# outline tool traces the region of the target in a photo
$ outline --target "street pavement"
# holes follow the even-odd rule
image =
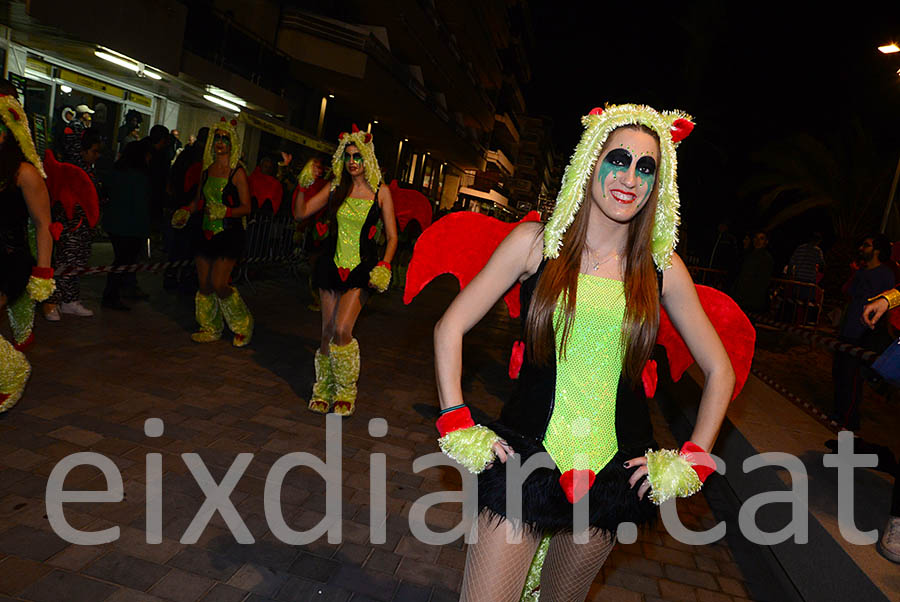
[[[0,601],[145,602],[160,600],[222,602],[358,601],[456,601],[466,558],[462,539],[443,546],[425,545],[412,536],[408,520],[413,503],[425,494],[460,488],[460,476],[451,468],[412,469],[413,459],[437,450],[434,422],[437,413],[431,334],[433,325],[456,292],[456,282],[445,276],[428,287],[410,306],[403,306],[398,289],[373,298],[365,308],[355,331],[363,353],[357,412],[342,423],[342,543],[329,543],[324,536],[304,546],[284,543],[268,528],[264,507],[264,479],[274,463],[287,453],[306,452],[325,458],[326,436],[324,417],[306,411],[320,321],[307,307],[306,278],[291,278],[275,267],[240,288],[257,321],[253,342],[248,349],[233,348],[229,338],[200,346],[188,338],[194,326],[192,297],[161,292],[159,275],[141,274],[142,286],[153,294],[128,313],[99,308],[103,277],[83,277],[85,303],[98,311],[94,318],[65,317],[54,325],[38,317],[36,344],[28,354],[35,370],[22,402],[0,419]],[[750,599],[755,587],[725,541],[693,548],[669,537],[661,523],[630,544],[618,544],[591,590],[589,600],[734,602]],[[102,545],[72,545],[53,532],[43,503],[49,475],[61,458],[84,451],[96,451],[113,461],[123,477],[125,494],[122,502],[65,504],[65,517],[74,528],[90,532],[118,526],[118,540]],[[463,388],[476,420],[495,416],[512,387],[506,363],[519,326],[498,306],[465,338]],[[218,483],[240,453],[254,456],[229,497],[255,542],[239,544],[217,512],[195,544],[179,543],[206,496],[181,457],[185,453],[196,453]],[[288,472],[279,500],[286,524],[297,531],[313,527],[326,513],[325,483],[305,467]],[[370,460],[378,452],[387,455],[386,542],[370,543]],[[146,454],[162,454],[162,543],[146,543]],[[708,528],[717,522],[703,494],[678,502],[679,517],[688,528]],[[82,465],[67,474],[65,489],[105,490],[107,481],[98,469]],[[432,529],[444,531],[460,523],[461,504],[440,504],[429,509],[424,518]],[[653,419],[658,441],[668,448],[676,445],[668,426],[654,405]],[[385,417],[389,430],[383,438],[369,435],[369,420]],[[158,438],[144,433],[146,419],[161,418],[165,432]]]

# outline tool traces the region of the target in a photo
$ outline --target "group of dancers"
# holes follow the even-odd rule
[[[690,116],[637,105],[620,105],[595,110],[581,120],[586,129],[566,169],[556,207],[548,222],[522,222],[501,242],[478,275],[459,294],[435,327],[435,362],[441,411],[437,423],[440,449],[478,476],[478,539],[467,550],[462,600],[582,600],[613,545],[620,523],[647,524],[656,518],[655,502],[696,492],[715,467],[709,454],[736,388],[733,364],[702,305],[686,268],[674,250],[679,222],[676,147],[694,128]],[[332,160],[332,180],[324,181],[322,165],[307,165],[294,205],[296,219],[323,215],[325,245],[311,271],[321,299],[321,339],[312,361],[316,373],[308,410],[350,417],[355,411],[361,351],[352,331],[370,294],[388,289],[398,238],[392,196],[382,179],[371,134],[354,128],[340,135]],[[254,319],[229,277],[244,247],[244,220],[251,208],[248,178],[240,162],[240,142],[233,121],[223,120],[210,128],[196,199],[173,214],[172,226],[184,227],[193,212],[202,212],[202,230],[195,249],[199,289],[195,298],[198,344],[220,340],[226,323],[238,348],[251,343]],[[53,290],[49,200],[24,113],[12,89],[0,88],[0,305],[13,307],[24,294],[28,305],[47,298]],[[465,403],[461,384],[462,338],[515,283],[520,283],[525,350],[517,388],[496,422],[476,426]],[[663,307],[706,376],[695,431],[680,450],[656,450],[647,405],[646,370],[660,326]],[[27,359],[4,339],[0,343],[0,411],[9,408],[21,394],[29,373]],[[524,481],[521,514],[507,516],[506,462],[515,454],[523,461],[546,451],[554,467],[534,469]],[[588,543],[577,543],[572,525],[573,504],[588,503]],[[35,231],[36,248],[28,249],[28,217]]]

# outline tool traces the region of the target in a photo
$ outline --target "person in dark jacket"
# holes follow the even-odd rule
[[[112,243],[115,255],[113,266],[135,264],[150,233],[150,203],[151,185],[148,167],[151,155],[151,147],[140,140],[126,145],[120,158],[104,180],[109,199],[103,218],[103,226]],[[135,277],[133,273],[112,273],[108,275],[102,303],[103,307],[119,310],[130,310],[121,299],[123,285]]]

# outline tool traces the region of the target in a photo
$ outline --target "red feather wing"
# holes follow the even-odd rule
[[[399,230],[403,232],[410,221],[417,221],[423,230],[431,225],[432,215],[431,205],[426,196],[419,192],[414,190],[403,189],[398,186],[397,181],[393,180],[389,186]]]
[[[738,306],[728,295],[710,287],[695,285],[702,306],[723,343],[731,361],[736,377],[733,399],[739,394],[749,375],[754,350],[756,333],[748,318]],[[661,308],[660,323],[657,342],[665,347],[673,380],[678,381],[694,360],[686,345],[672,323],[665,310]]]
[[[455,212],[442,218],[425,230],[418,240],[407,272],[404,303],[408,304],[435,277],[447,273],[454,274],[463,290],[485,265],[496,248],[516,225],[524,221],[539,221],[538,212],[530,212],[518,223],[507,223],[485,215],[471,212]],[[515,284],[504,296],[511,317],[518,317],[520,312],[519,299],[519,285]]]
[[[74,209],[76,205],[80,206],[84,212],[90,226],[94,227],[99,219],[99,200],[96,188],[87,173],[82,169],[72,164],[58,162],[50,149],[45,151],[44,165],[47,176],[46,182],[51,202],[61,204],[68,218],[72,219],[74,215]]]
[[[251,196],[257,200],[257,206],[260,208],[268,201],[271,205],[273,213],[277,213],[280,207],[283,195],[283,188],[280,181],[274,177],[262,173],[257,167],[248,179],[248,184]]]

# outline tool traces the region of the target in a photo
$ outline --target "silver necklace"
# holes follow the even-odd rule
[[[593,262],[591,270],[596,271],[603,265],[611,259],[619,257],[618,251],[614,251],[603,258],[595,260],[594,255],[595,257],[596,250],[591,250],[585,245],[588,250],[589,262]]]

